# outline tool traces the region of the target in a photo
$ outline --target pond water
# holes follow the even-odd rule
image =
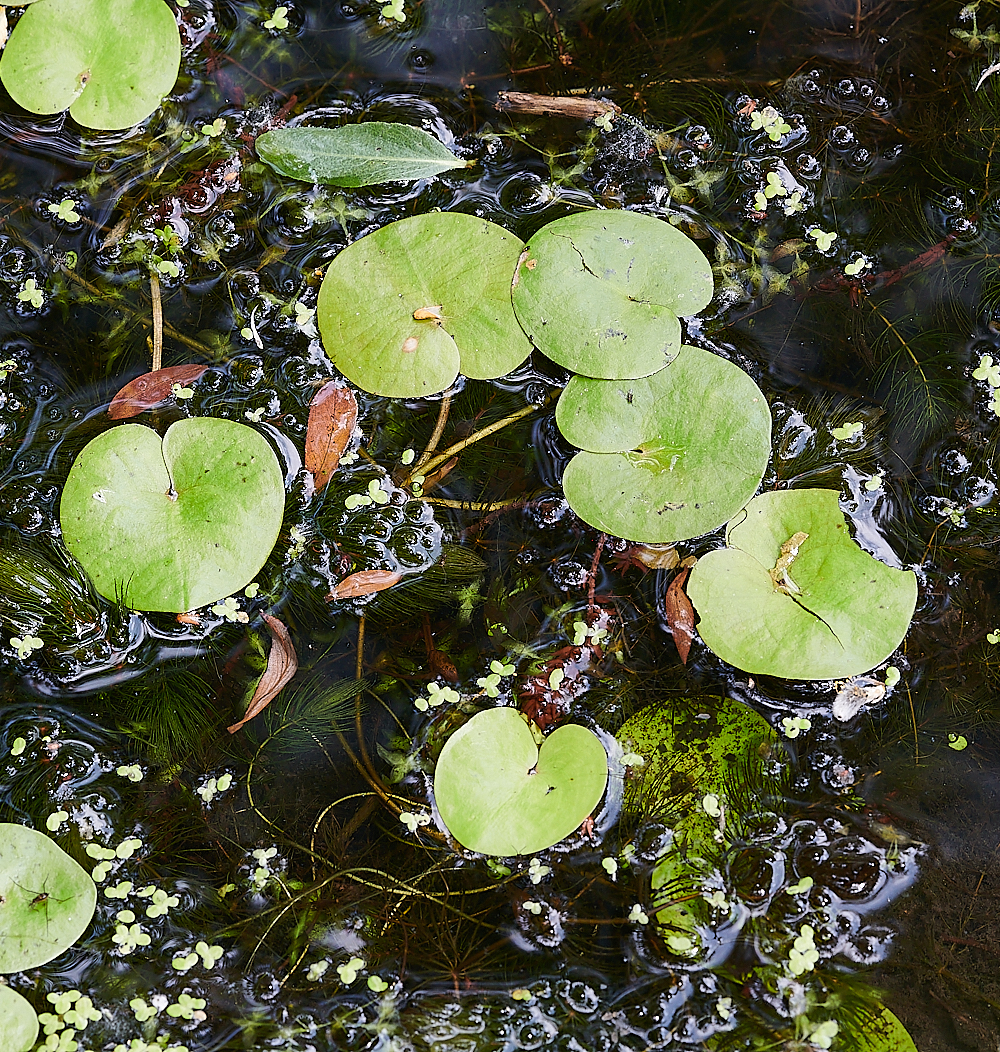
[[[65,989],[82,990],[101,1015],[77,1035],[80,1049],[299,1049],[869,1049],[881,998],[925,1051],[998,1048],[1000,884],[996,709],[1000,672],[998,399],[987,374],[1000,353],[1000,214],[994,178],[1000,107],[992,3],[820,0],[805,2],[404,0],[399,4],[296,1],[277,12],[249,0],[193,0],[176,8],[184,42],[180,80],[159,111],[130,132],[86,132],[67,117],[34,117],[0,97],[0,373],[0,662],[0,818],[44,829],[85,865],[131,840],[101,872],[97,915],[81,941],[48,965],[6,977],[41,1012]],[[560,479],[574,451],[556,429],[552,401],[570,374],[538,354],[499,381],[457,381],[447,399],[386,399],[358,392],[360,431],[325,496],[313,497],[301,463],[310,399],[335,374],[312,318],[324,268],[348,244],[394,220],[439,209],[480,215],[526,239],[548,222],[592,206],[633,209],[674,223],[715,266],[716,297],[684,337],[746,370],[770,400],[774,450],[762,486],[836,489],[858,543],[888,564],[915,570],[920,590],[911,630],[886,667],[848,684],[747,677],[695,641],[685,665],[669,632],[670,587],[681,561],[721,546],[723,530],[652,554],[586,526],[566,505]],[[781,737],[782,793],[767,789],[739,759],[728,782],[728,846],[691,894],[717,911],[695,947],[672,944],[655,923],[650,875],[670,836],[670,798],[622,809],[621,768],[591,824],[535,858],[488,860],[448,844],[431,803],[431,771],[446,736],[487,698],[491,660],[516,666],[488,690],[548,721],[560,706],[609,746],[628,717],[654,703],[691,728],[721,694],[751,706]],[[165,364],[207,363],[190,394],[142,417],[157,428],[191,414],[249,422],[275,447],[287,478],[284,523],[255,595],[237,594],[246,624],[216,608],[187,623],[99,598],[60,543],[58,503],[73,458],[109,424],[109,399],[150,367],[152,254],[159,252]],[[429,180],[348,190],[283,180],[255,157],[253,138],[286,120],[293,125],[387,121],[420,125],[474,164]],[[289,627],[299,672],[269,708],[232,735],[273,645],[265,611]],[[498,91],[613,101],[609,120],[498,111]],[[451,445],[510,419],[424,483],[424,501],[403,494],[408,450]],[[374,596],[332,601],[335,583],[361,570],[399,571],[403,583]],[[816,966],[790,971],[790,951],[808,924],[816,938]],[[390,500],[352,511],[343,502],[379,477]],[[459,704],[414,706],[432,683],[459,691]],[[599,643],[579,637],[579,621],[607,628]],[[7,641],[31,635],[44,644],[25,653]]]

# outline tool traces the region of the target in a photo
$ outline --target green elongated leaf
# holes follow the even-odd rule
[[[284,485],[278,460],[265,439],[250,427],[220,419],[194,418],[174,422],[163,437],[144,425],[126,423],[97,437],[84,448],[71,469],[61,500],[60,518],[66,545],[87,571],[99,592],[110,599],[121,593],[134,609],[182,612],[222,598],[247,584],[265,562],[276,540],[284,511]]]
[[[699,632],[706,644],[720,657],[744,671],[796,679],[831,679],[866,672],[890,655],[907,632],[916,602],[916,575],[889,567],[862,550],[852,539],[835,491],[804,489],[760,494],[727,529],[727,548],[709,553],[694,566],[686,589],[700,617]]]
[[[584,449],[569,464],[563,477],[564,494],[575,512],[588,523],[610,534],[648,543],[674,541],[706,533],[729,520],[753,495],[759,485],[770,454],[771,419],[766,399],[752,379],[736,366],[705,350],[684,346],[673,363],[649,377],[615,382],[574,376],[560,397],[555,416],[565,438]]]
[[[71,116],[84,127],[106,130],[128,128],[150,115],[176,82],[180,59],[180,37],[175,17],[163,0],[45,0],[29,7],[18,22],[0,60],[0,79],[16,102],[33,113],[50,114],[69,109]]]
[[[96,887],[90,875],[48,837],[37,831],[17,824],[3,823],[0,827],[0,973],[19,971],[39,966],[58,956],[81,936],[92,918],[96,904]]]
[[[621,210],[596,210],[564,218],[547,225],[531,238],[513,281],[512,297],[518,320],[535,345],[557,363],[582,375],[609,380],[647,376],[668,365],[680,347],[679,317],[696,313],[709,303],[713,289],[712,272],[707,260],[693,242],[669,224],[645,215]]]
[[[394,222],[350,245],[334,258],[324,277],[316,310],[324,347],[338,369],[367,392],[394,397],[414,397],[441,392],[453,383],[459,371],[472,378],[493,378],[509,372],[526,359],[532,348],[517,324],[510,301],[510,278],[524,243],[498,225],[462,213],[433,213]]]
[[[554,845],[574,831],[599,803],[607,783],[607,754],[598,737],[582,726],[566,724],[553,731],[538,748],[524,719],[512,708],[498,708],[478,713],[449,738],[439,757],[434,777],[435,802],[448,829],[457,841],[469,849],[495,856],[526,855]]]
[[[333,128],[302,127],[275,129],[257,137],[256,146],[259,156],[280,174],[306,182],[338,185],[344,187],[360,187],[392,181],[430,178],[448,170],[466,167],[468,163],[459,158],[438,140],[422,129],[403,124],[378,122],[368,122]]]
[[[39,1025],[35,1010],[27,1000],[8,986],[0,985],[0,1052],[28,1052],[33,1047],[38,1034]]]

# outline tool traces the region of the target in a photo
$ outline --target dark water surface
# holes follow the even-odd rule
[[[1000,913],[997,698],[999,679],[997,421],[988,383],[971,375],[986,354],[1000,360],[1000,196],[996,183],[1000,74],[975,87],[1000,47],[953,2],[698,3],[674,0],[563,3],[404,0],[405,24],[380,17],[382,3],[289,3],[285,31],[263,28],[273,9],[249,2],[194,0],[179,11],[185,47],[176,93],[141,127],[122,133],[87,133],[67,118],[34,118],[0,97],[0,372],[0,664],[0,819],[43,827],[54,810],[69,813],[53,837],[90,868],[86,845],[143,844],[112,864],[88,935],[50,965],[9,979],[42,1012],[50,991],[81,989],[103,1014],[77,1037],[83,1049],[565,1049],[813,1048],[805,1021],[838,1020],[834,1048],[857,1049],[879,991],[923,1051],[998,1048]],[[335,375],[310,320],[324,266],[347,244],[393,220],[441,208],[479,214],[525,238],[552,219],[592,206],[635,209],[678,224],[716,265],[716,298],[685,337],[745,368],[771,400],[775,448],[763,485],[837,488],[859,543],[889,564],[915,569],[921,587],[913,627],[892,662],[902,678],[886,691],[884,670],[854,685],[856,703],[843,713],[845,685],[747,679],[696,642],[684,667],[664,623],[664,596],[675,569],[647,569],[625,542],[603,538],[569,511],[559,481],[570,456],[548,401],[568,375],[538,354],[499,382],[458,380],[442,442],[446,446],[531,405],[538,409],[466,451],[421,503],[393,485],[391,503],[349,515],[343,501],[429,441],[441,399],[395,401],[361,394],[360,450],[322,499],[311,499],[300,467],[307,412],[316,385]],[[591,588],[609,617],[609,641],[585,661],[571,715],[609,738],[641,707],[727,692],[770,720],[808,716],[812,727],[788,743],[787,799],[768,802],[734,789],[734,847],[705,886],[731,898],[731,917],[688,958],[635,918],[667,834],[660,814],[619,817],[614,792],[584,832],[529,860],[506,860],[510,875],[448,845],[433,823],[410,833],[398,812],[428,814],[432,762],[459,715],[487,703],[477,683],[495,658],[518,665],[501,698],[522,703],[565,655]],[[94,595],[59,543],[58,498],[74,456],[109,425],[106,406],[120,386],[149,368],[150,255],[156,245],[178,268],[162,276],[166,364],[210,362],[191,399],[147,415],[156,426],[192,413],[250,421],[273,443],[287,474],[283,531],[241,625],[204,610],[197,626],[127,610]],[[422,125],[475,165],[432,181],[346,191],[281,181],[254,157],[253,137],[282,120],[318,124],[381,120]],[[264,715],[229,736],[263,664],[265,609],[288,624],[301,666],[295,681]],[[498,90],[608,98],[623,110],[607,127],[568,118],[500,114]],[[347,572],[398,569],[405,583],[373,600],[330,602],[324,597]],[[794,979],[784,965],[803,923],[817,929],[816,970]],[[456,684],[464,703],[423,714],[413,706],[431,681]],[[768,105],[789,125],[774,142],[751,119]],[[722,532],[677,546],[681,559],[719,547]],[[200,940],[223,951],[214,965],[184,963]],[[133,911],[149,945],[121,936],[123,908]],[[8,641],[37,633],[45,646],[22,660]],[[147,916],[150,885],[171,897],[162,916]],[[71,198],[79,219],[61,220],[47,207]],[[861,421],[856,439],[837,442],[831,428]],[[46,560],[28,573],[14,544]],[[805,897],[785,892],[807,875],[815,885]],[[760,200],[772,172],[787,190]],[[984,31],[995,8],[973,11]]]

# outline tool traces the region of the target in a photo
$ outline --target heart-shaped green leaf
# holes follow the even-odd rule
[[[555,418],[565,438],[583,449],[569,464],[562,480],[566,497],[575,512],[591,525],[613,535],[648,543],[674,541],[706,533],[727,521],[752,497],[760,482],[770,454],[771,419],[765,396],[747,374],[722,358],[704,350],[685,346],[669,366],[649,377],[615,382],[574,376],[560,397]]]
[[[518,320],[537,348],[559,364],[584,376],[613,379],[647,376],[663,368],[676,354],[681,343],[678,317],[700,312],[711,299],[713,288],[711,266],[695,244],[668,223],[632,211],[597,210],[566,217],[547,225],[532,237],[514,278],[512,296]]]
[[[107,599],[122,595],[134,609],[182,612],[225,597],[247,584],[264,564],[278,536],[284,509],[283,477],[276,457],[265,439],[250,427],[216,418],[190,418],[173,423],[164,436],[138,423],[115,427],[91,441],[79,455],[70,472],[61,499],[60,516],[65,543]]]
[[[891,568],[862,550],[851,537],[834,490],[802,489],[761,494],[728,526],[727,548],[710,552],[693,568],[686,590],[700,617],[699,632],[705,643],[724,660],[744,671],[793,679],[827,679],[865,673],[887,657],[899,645],[908,628],[916,602],[916,578],[912,572]]]
[[[88,873],[48,837],[37,831],[17,824],[3,823],[0,827],[0,973],[20,971],[36,967],[53,959],[74,943],[88,926],[96,906],[96,886]]]
[[[447,170],[466,167],[467,163],[459,158],[438,140],[422,129],[399,123],[369,122],[333,128],[294,127],[271,130],[256,139],[258,155],[280,174],[303,181],[349,187],[360,187],[392,181],[430,178]]]
[[[778,738],[768,723],[749,707],[728,698],[700,697],[672,700],[647,707],[628,720],[616,735],[626,754],[632,756],[623,804],[626,813],[654,815],[675,830],[672,842],[655,866],[651,880],[658,923],[664,930],[688,935],[694,946],[698,924],[707,923],[709,915],[704,898],[698,893],[717,864],[722,846],[716,841],[720,821],[706,810],[705,801],[715,800],[722,813],[737,781],[772,786],[776,793],[782,789],[771,768]]]
[[[176,82],[180,59],[180,37],[175,17],[163,0],[47,0],[31,5],[18,22],[0,60],[0,79],[17,103],[33,113],[50,114],[67,110],[80,125],[96,129],[123,129],[142,121],[154,111]]]
[[[914,1041],[899,1019],[889,1009],[884,1009],[874,1020],[866,1019],[861,1027],[854,1026],[849,1029],[842,1029],[837,1038],[837,1047],[844,1052],[918,1052]]]
[[[579,725],[564,725],[554,730],[538,748],[525,721],[514,708],[496,708],[478,713],[449,738],[439,757],[434,777],[435,801],[446,826],[456,840],[469,849],[491,855],[506,856],[530,854],[551,846],[576,830],[601,800],[607,783],[607,754],[599,739],[589,730]]]
[[[28,1052],[33,1047],[38,1034],[39,1025],[35,1010],[27,1000],[8,986],[0,985],[0,1047],[0,1052]]]
[[[392,223],[348,246],[333,260],[322,282],[317,311],[324,347],[338,369],[354,383],[368,392],[397,398],[435,394],[451,386],[459,371],[478,379],[500,377],[518,366],[532,349],[516,322],[510,302],[510,281],[523,243],[503,228],[465,213],[432,213]]]

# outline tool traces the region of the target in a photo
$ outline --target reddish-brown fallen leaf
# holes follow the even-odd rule
[[[686,567],[675,576],[667,589],[664,599],[664,614],[682,662],[686,664],[694,634],[695,624],[694,609],[683,588],[691,569]]]
[[[402,574],[395,571],[373,569],[357,572],[349,575],[339,582],[327,596],[327,601],[355,598],[382,591],[391,587],[401,580]]]
[[[357,424],[358,408],[356,398],[351,390],[337,381],[330,381],[317,392],[310,405],[305,446],[305,468],[313,474],[315,488],[318,493],[325,488],[333,474]]]
[[[184,385],[196,381],[208,368],[207,364],[191,364],[171,366],[141,375],[130,382],[116,394],[108,408],[108,416],[113,419],[125,419],[135,416],[144,411],[160,404],[170,397],[173,385],[178,384]]]
[[[258,683],[244,716],[239,722],[228,727],[229,733],[233,734],[262,711],[294,676],[298,668],[297,654],[287,629],[280,620],[264,613],[263,617],[272,638],[272,643],[268,656],[266,668]]]

